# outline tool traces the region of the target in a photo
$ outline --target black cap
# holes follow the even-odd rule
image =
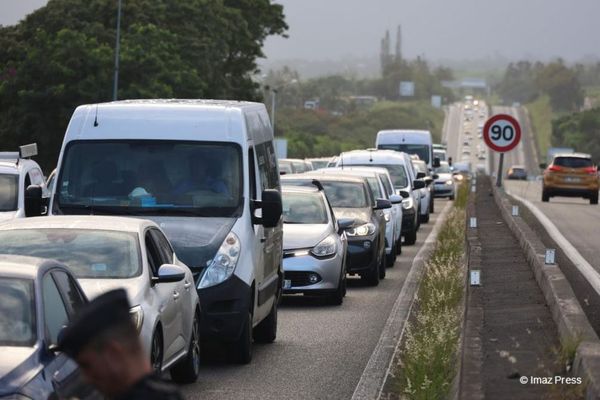
[[[103,294],[99,296],[81,308],[73,320],[64,330],[59,337],[58,350],[63,351],[71,357],[76,357],[81,350],[93,339],[108,329],[128,323],[133,324],[129,311],[130,305],[127,296],[126,291],[122,289],[116,289]]]

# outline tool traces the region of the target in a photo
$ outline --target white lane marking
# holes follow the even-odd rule
[[[554,224],[541,210],[528,200],[521,197],[508,191],[506,193],[523,203],[536,217],[548,232],[550,236],[556,243],[590,284],[595,291],[600,295],[600,275],[585,259],[579,252],[564,236]]]
[[[427,254],[432,248],[442,224],[454,203],[448,202],[438,217],[434,226],[412,262],[411,268],[405,279],[402,289],[395,302],[376,346],[353,393],[352,400],[371,400],[380,398],[385,380],[389,373],[392,363],[395,358],[404,333],[406,322],[412,309],[416,296],[417,284],[421,279]]]

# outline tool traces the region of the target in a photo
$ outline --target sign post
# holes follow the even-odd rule
[[[504,153],[513,150],[519,144],[521,137],[521,128],[519,122],[512,116],[505,114],[497,114],[487,120],[483,129],[483,138],[487,146],[492,150],[500,153],[496,185],[497,187],[501,187],[502,183],[502,177],[504,158]]]

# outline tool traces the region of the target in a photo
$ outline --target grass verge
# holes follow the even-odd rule
[[[530,115],[532,127],[535,136],[540,162],[544,162],[549,147],[551,147],[552,125],[552,121],[555,116],[552,110],[548,96],[542,96],[533,102],[526,105]]]
[[[463,256],[465,249],[465,208],[468,196],[468,181],[460,186],[454,206],[438,235],[435,248],[428,260],[415,305],[415,312],[407,326],[404,341],[392,375],[392,389],[400,398],[411,399],[435,399],[444,398],[448,393],[455,375],[457,354],[461,329],[462,309],[461,304],[464,291],[464,277],[465,269]]]

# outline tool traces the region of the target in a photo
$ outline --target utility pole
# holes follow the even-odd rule
[[[113,97],[113,101],[116,101],[118,98],[118,89],[119,69],[120,47],[121,12],[122,4],[122,0],[118,0],[117,20],[116,35],[115,53],[114,72]]]

